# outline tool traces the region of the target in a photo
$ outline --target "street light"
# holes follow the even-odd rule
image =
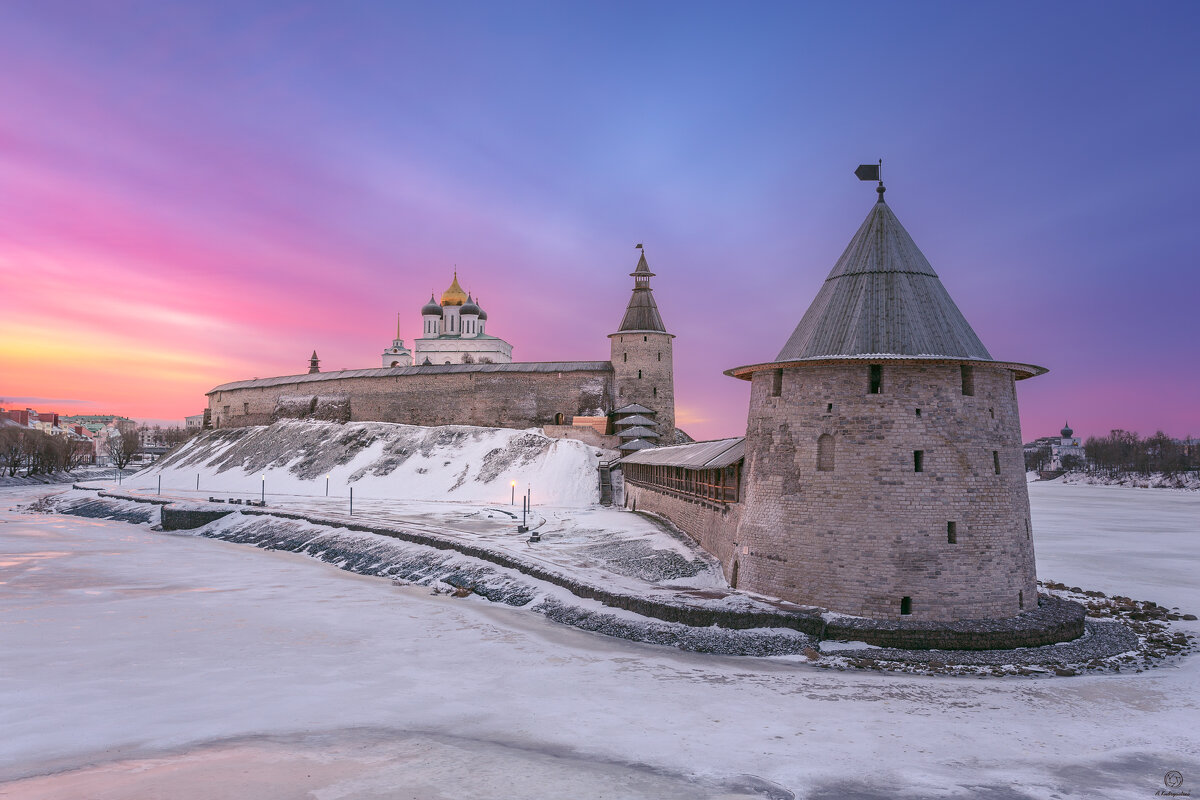
[[[262,492],[260,500],[261,504],[265,505],[265,473],[262,476]]]
[[[330,476],[328,475],[327,474],[326,479],[325,496],[328,497],[329,493],[329,486]]]
[[[518,483],[514,480],[510,483],[511,489],[511,496],[510,505],[515,505],[515,488]]]

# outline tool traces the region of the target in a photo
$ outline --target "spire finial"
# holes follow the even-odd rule
[[[397,312],[397,324],[396,339],[400,339],[400,314],[401,313]]]

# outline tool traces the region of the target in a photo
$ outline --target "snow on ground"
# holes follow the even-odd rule
[[[264,480],[269,493],[323,496],[328,476],[330,496],[347,499],[352,486],[356,502],[367,497],[501,503],[511,502],[515,480],[517,497],[531,489],[533,502],[564,506],[585,506],[599,501],[597,462],[613,454],[575,440],[546,438],[538,429],[520,430],[463,426],[422,427],[396,424],[361,422],[340,424],[286,419],[268,426],[224,429],[204,433],[139,474],[144,483],[162,477],[164,487],[196,489],[211,493],[256,492]]]
[[[16,798],[192,798],[561,797],[1062,798],[1144,798],[1163,788],[1164,773],[1179,769],[1190,789],[1200,777],[1200,740],[1194,723],[1200,707],[1200,657],[1142,673],[1051,679],[975,679],[822,671],[790,659],[727,658],[689,653],[588,634],[475,598],[457,599],[342,571],[305,557],[113,522],[2,511],[47,489],[0,490],[0,771],[0,795]],[[1045,484],[1031,487],[1040,576],[1197,610],[1200,600],[1194,569],[1200,556],[1198,494]]]

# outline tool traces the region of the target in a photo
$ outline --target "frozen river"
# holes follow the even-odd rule
[[[14,513],[9,507],[46,489],[0,489],[0,782],[0,797],[25,798],[642,798],[747,797],[878,798],[1146,798],[1163,788],[1163,773],[1179,769],[1193,794],[1200,785],[1200,657],[1147,673],[1051,679],[940,678],[825,671],[794,659],[727,658],[687,653],[597,636],[475,598],[455,599],[341,571],[305,557],[194,537],[157,533],[122,523]],[[1200,493],[1038,484],[1031,486],[1040,577],[1174,605],[1194,613],[1200,606]]]

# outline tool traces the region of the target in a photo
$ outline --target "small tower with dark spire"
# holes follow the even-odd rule
[[[656,275],[650,270],[643,247],[639,244],[640,256],[636,268],[629,275],[635,279],[632,295],[617,331],[609,335],[614,376],[614,410],[636,404],[653,410],[659,442],[666,444],[670,442],[675,426],[672,340],[675,336],[667,332],[652,292],[649,280]]]
[[[320,361],[316,351],[314,350],[311,357],[308,372],[309,374],[320,373],[319,365]]]

